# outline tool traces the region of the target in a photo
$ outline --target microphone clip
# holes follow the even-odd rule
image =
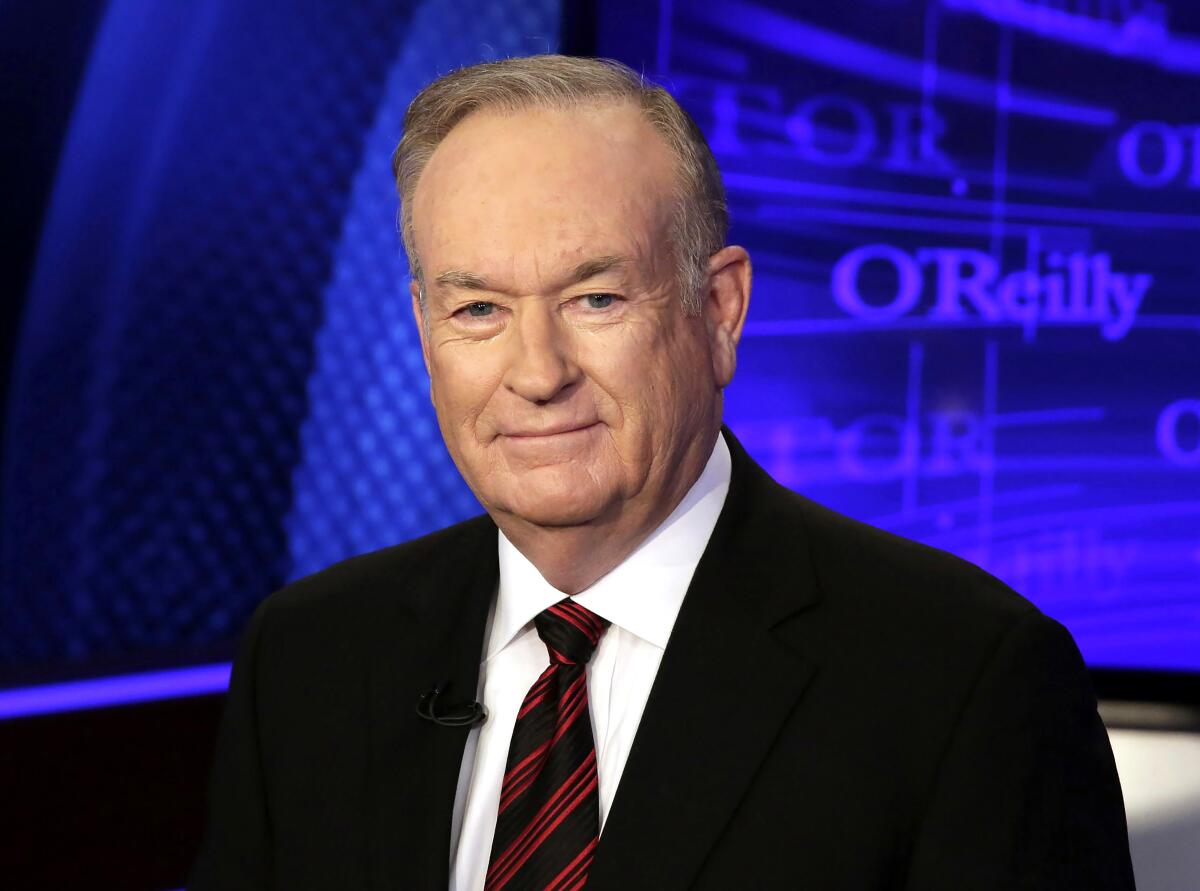
[[[436,685],[430,690],[420,695],[415,711],[419,717],[440,726],[458,728],[480,726],[487,720],[487,712],[483,704],[475,701],[450,706],[440,713],[437,709],[437,700],[449,683],[448,681]]]

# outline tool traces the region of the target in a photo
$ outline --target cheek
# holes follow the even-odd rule
[[[450,347],[434,351],[431,367],[431,391],[433,402],[441,424],[446,432],[472,430],[479,416],[484,412],[495,387],[494,375],[485,355],[460,355]]]
[[[590,338],[580,353],[588,377],[610,400],[618,404],[626,416],[648,401],[659,386],[653,360],[658,346],[652,332],[640,330],[640,326],[631,326],[607,332],[602,336]]]
[[[616,333],[620,336],[598,339],[589,350],[589,375],[609,397],[620,405],[625,421],[637,421],[653,426],[658,422],[674,420],[696,408],[697,394],[703,393],[706,380],[711,379],[711,369],[706,355],[691,332],[684,327],[671,328],[656,320],[635,325]]]

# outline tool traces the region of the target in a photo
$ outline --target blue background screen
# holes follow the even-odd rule
[[[1091,666],[1200,669],[1200,10],[1187,3],[878,0],[852,3],[606,1],[594,5],[593,50],[625,61],[671,89],[707,133],[727,181],[735,240],[752,251],[755,292],[726,416],[733,431],[779,481],[852,516],[967,557],[1002,578],[1071,628]],[[92,29],[71,44],[78,65],[30,52],[28,65],[59,79],[66,110],[47,176],[9,358],[0,513],[0,683],[226,656],[252,608],[273,589],[344,557],[405,540],[479,511],[440,442],[410,311],[388,161],[409,99],[436,75],[475,61],[559,49],[565,21],[581,11],[549,1],[297,2],[92,3]],[[20,33],[8,28],[0,46],[11,59]]]

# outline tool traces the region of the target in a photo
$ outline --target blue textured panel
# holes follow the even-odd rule
[[[80,91],[40,244],[8,409],[0,596],[0,668],[15,675],[24,668],[200,647],[235,636],[250,608],[287,578],[357,550],[398,540],[471,511],[471,501],[437,443],[406,310],[387,157],[399,135],[400,112],[417,87],[460,62],[550,48],[558,16],[556,3],[358,2],[238,0],[186,3],[115,0],[105,14]]]

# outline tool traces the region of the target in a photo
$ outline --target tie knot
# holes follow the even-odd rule
[[[536,616],[534,620],[539,636],[547,646],[552,664],[584,665],[589,661],[600,638],[610,623],[568,598],[548,608]]]

